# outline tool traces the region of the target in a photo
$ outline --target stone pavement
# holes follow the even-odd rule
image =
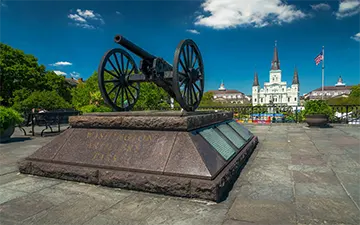
[[[148,225],[157,224],[212,225],[289,224],[317,224],[340,224],[351,225],[360,224],[360,132],[359,126],[340,125],[325,129],[308,128],[301,124],[282,124],[280,125],[246,125],[252,132],[260,138],[260,143],[225,201],[218,204],[194,199],[186,199],[97,186],[79,183],[19,174],[16,165],[16,161],[29,155],[54,137],[45,137],[25,138],[17,129],[15,138],[12,143],[0,144],[0,224],[74,224],[78,225],[113,224],[141,224]]]

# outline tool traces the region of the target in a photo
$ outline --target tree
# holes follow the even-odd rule
[[[153,110],[166,109],[170,108],[170,103],[169,105],[170,97],[166,91],[155,84],[151,82],[148,83],[141,83],[140,86],[140,94],[139,98],[134,107],[134,110]]]
[[[360,98],[360,84],[357,85],[352,87],[351,90],[349,97],[354,98]]]
[[[15,105],[14,106],[15,109],[20,111],[25,112],[31,111],[32,108],[42,108],[48,110],[62,109],[71,108],[71,104],[66,101],[55,91],[50,91],[44,90],[46,91],[36,91],[30,94],[30,96],[24,100],[20,102]]]
[[[45,66],[39,65],[37,59],[32,55],[26,54],[22,51],[11,47],[0,42],[0,90],[1,104],[8,106],[15,104],[19,104],[28,97],[31,92],[43,90],[55,91],[67,101],[71,101],[70,86],[66,81],[64,77],[56,75],[53,71],[46,71]]]

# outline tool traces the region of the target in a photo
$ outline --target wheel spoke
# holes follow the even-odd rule
[[[116,62],[118,68],[121,75],[125,75],[124,74],[119,64],[119,63],[118,59],[115,52],[114,55]],[[122,56],[121,52],[120,55]]]
[[[135,98],[132,92],[129,88],[130,87],[126,87],[127,89],[130,93],[130,94],[132,97],[135,103]]]
[[[193,105],[193,101],[192,88],[192,84],[191,83],[188,84],[189,86],[190,102],[192,106]]]
[[[197,104],[198,100],[198,96],[193,85],[192,84],[192,87],[193,93]]]
[[[187,73],[189,72],[187,68],[186,66],[185,68],[184,62],[183,64],[182,59],[180,59],[180,63],[184,71]],[[185,63],[186,65],[186,62]]]
[[[128,74],[127,71],[128,73],[128,69],[129,63],[130,61],[128,59],[126,66],[125,72],[126,76]],[[129,72],[129,74],[130,74],[130,73]]]
[[[114,79],[112,80],[104,80],[104,83],[114,83],[118,81],[119,80]]]
[[[197,55],[195,55],[195,59],[192,65],[192,67],[193,69],[198,59]]]
[[[125,76],[126,72],[125,70],[124,72],[124,63],[123,54],[121,54],[121,62],[122,72]]]
[[[114,77],[118,78],[119,80],[119,76],[117,75],[116,75],[110,71],[105,68],[104,69],[105,71]]]
[[[114,100],[115,105],[116,104],[119,94],[121,88],[122,87],[118,86],[118,90],[117,90]]]
[[[135,69],[134,64],[130,72],[129,73],[130,76],[131,74],[134,70]]]
[[[130,104],[130,100],[128,95],[127,88],[124,88],[125,93],[126,97],[126,100],[129,107]]]
[[[190,58],[190,54],[189,45],[186,45],[186,52],[187,54],[186,55],[187,61],[186,65],[188,69],[189,69],[189,68],[191,64],[189,63],[191,63]]]
[[[179,85],[180,88],[183,84],[184,84],[187,79],[185,78],[184,78]]]
[[[124,107],[124,89],[122,89],[121,92],[121,106]]]
[[[120,71],[117,71],[115,67],[110,58],[109,56],[108,62],[109,61],[111,65],[114,70],[118,75],[120,78],[121,74],[118,72]]]
[[[114,86],[110,91],[109,93],[108,91],[108,95],[109,95],[114,91],[117,86],[118,88],[118,85],[114,85]]]
[[[201,91],[201,90],[197,84],[195,82],[194,84],[196,88],[197,88],[200,93]]]
[[[129,85],[138,91],[139,89],[139,87],[135,87],[131,85]]]
[[[193,67],[193,60],[194,48],[191,46],[190,60],[189,66],[190,65],[192,69]]]

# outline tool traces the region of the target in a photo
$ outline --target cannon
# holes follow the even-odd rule
[[[106,104],[116,111],[129,111],[133,108],[139,97],[140,91],[140,82],[153,82],[158,86],[162,88],[173,98],[177,101],[184,110],[189,111],[194,111],[199,105],[203,95],[204,87],[204,69],[202,57],[198,47],[194,41],[190,39],[182,40],[178,45],[175,51],[173,65],[170,64],[161,57],[154,56],[130,41],[120,35],[116,35],[114,41],[129,51],[141,58],[139,70],[133,58],[128,52],[121,48],[115,48],[106,52],[102,58],[98,70],[98,82],[101,94]]]

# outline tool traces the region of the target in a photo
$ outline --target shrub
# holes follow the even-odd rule
[[[55,91],[35,91],[27,98],[19,103],[16,107],[16,109],[23,112],[27,112],[31,111],[32,108],[42,108],[48,110],[64,109],[71,108],[71,104],[69,103],[65,100]]]
[[[0,106],[0,134],[2,134],[9,126],[14,125],[20,124],[24,119],[22,117],[18,112],[13,109],[2,106]]]
[[[332,117],[334,113],[333,113],[332,109],[325,101],[321,100],[314,100],[312,101],[307,101],[305,104],[305,108],[303,112],[303,113],[304,116],[308,115],[321,114],[328,115],[326,116]]]
[[[81,111],[84,113],[99,112],[112,112],[112,109],[110,107],[104,106],[88,105],[81,107],[80,110]]]

